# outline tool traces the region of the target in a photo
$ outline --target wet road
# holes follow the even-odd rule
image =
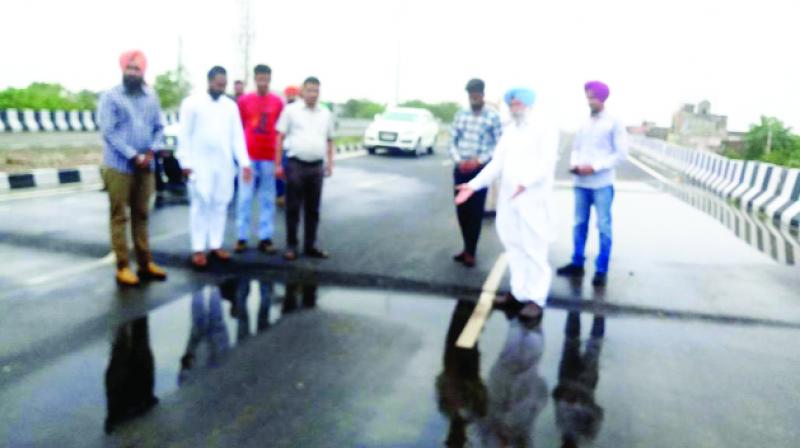
[[[451,202],[450,166],[440,154],[419,159],[378,156],[342,160],[325,188],[321,242],[335,257],[324,262],[305,260],[288,267],[279,258],[247,253],[232,266],[218,266],[205,274],[184,270],[188,244],[185,206],[168,206],[155,212],[151,228],[157,258],[171,267],[169,281],[122,292],[113,283],[107,243],[107,204],[102,192],[88,192],[0,203],[0,251],[4,259],[0,287],[0,442],[10,446],[331,446],[396,447],[465,446],[568,446],[594,440],[594,446],[703,446],[714,447],[793,446],[800,436],[795,423],[800,417],[797,338],[800,328],[798,264],[751,242],[632,163],[621,169],[615,213],[615,247],[609,286],[604,291],[556,278],[544,322],[533,329],[499,311],[491,313],[476,349],[459,349],[452,345],[470,316],[481,287],[501,250],[490,219],[486,219],[477,268],[468,270],[448,260],[460,243]],[[561,176],[557,197],[562,232],[550,255],[554,265],[569,259],[571,195],[566,176]],[[782,235],[792,251],[798,242]],[[278,243],[284,230],[278,219]]]

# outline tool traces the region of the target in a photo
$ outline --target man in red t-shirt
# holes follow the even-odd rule
[[[254,70],[254,77],[257,88],[256,92],[244,95],[237,100],[246,138],[248,152],[251,160],[254,179],[251,183],[240,183],[237,214],[238,241],[236,247],[237,253],[246,250],[251,230],[251,217],[254,196],[256,195],[260,210],[258,226],[258,249],[266,253],[276,253],[273,243],[275,204],[275,163],[276,131],[275,126],[283,109],[283,102],[279,97],[269,92],[271,77],[271,69],[265,65],[257,65]]]

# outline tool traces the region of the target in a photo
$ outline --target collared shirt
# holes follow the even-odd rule
[[[303,101],[298,101],[286,107],[281,115],[277,125],[277,130],[284,135],[284,147],[289,158],[295,158],[305,162],[316,162],[325,160],[329,140],[333,138],[334,129],[331,113],[327,108],[318,104],[312,109]]]
[[[141,93],[131,94],[126,91],[123,85],[115,87],[101,95],[98,106],[98,121],[104,144],[104,164],[108,167],[123,173],[134,173],[134,167],[133,158],[138,154],[144,153],[152,149],[162,140],[163,124],[161,120],[161,110],[158,98],[154,91],[148,87],[144,87]]]
[[[627,133],[622,122],[609,115],[604,111],[596,116],[590,117],[575,136],[571,156],[571,166],[591,165],[596,173],[586,176],[575,176],[575,186],[583,188],[594,189],[602,188],[613,184],[615,176],[615,167],[627,157]]]
[[[238,105],[245,134],[248,152],[252,160],[258,160],[275,161],[276,124],[284,108],[282,100],[271,92],[260,96],[257,92],[240,96]]]
[[[502,126],[499,114],[485,106],[480,113],[476,114],[471,110],[462,110],[455,116],[452,127],[452,141],[450,151],[452,159],[457,162],[470,159],[477,159],[484,164],[491,160],[495,147],[502,133]]]

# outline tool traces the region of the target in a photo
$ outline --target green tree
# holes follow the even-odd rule
[[[745,136],[744,155],[745,159],[753,160],[760,159],[774,152],[791,152],[794,147],[796,139],[792,136],[791,129],[787,127],[778,118],[762,116],[758,125],[752,125]]]
[[[445,123],[451,123],[456,113],[460,110],[460,106],[458,103],[448,102],[430,104],[420,100],[411,100],[401,104],[401,107],[408,107],[423,108],[429,110],[435,116]]]
[[[82,109],[94,109],[96,105],[97,94],[86,90],[75,93],[69,91],[59,84],[36,82],[25,88],[10,88],[0,91],[0,108],[33,109],[63,110]]]
[[[170,110],[178,108],[183,99],[188,95],[191,89],[191,84],[185,78],[181,69],[173,71],[168,71],[157,76],[153,87],[159,97],[161,104],[162,110]]]
[[[346,118],[371,119],[376,115],[384,112],[387,106],[364,99],[350,99],[343,105],[341,117]]]

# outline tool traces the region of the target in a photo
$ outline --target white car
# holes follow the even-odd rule
[[[364,138],[364,146],[370,154],[374,154],[378,149],[397,150],[417,156],[427,153],[433,153],[439,131],[439,124],[431,112],[426,109],[416,108],[398,108],[391,109],[376,117],[366,130]]]

